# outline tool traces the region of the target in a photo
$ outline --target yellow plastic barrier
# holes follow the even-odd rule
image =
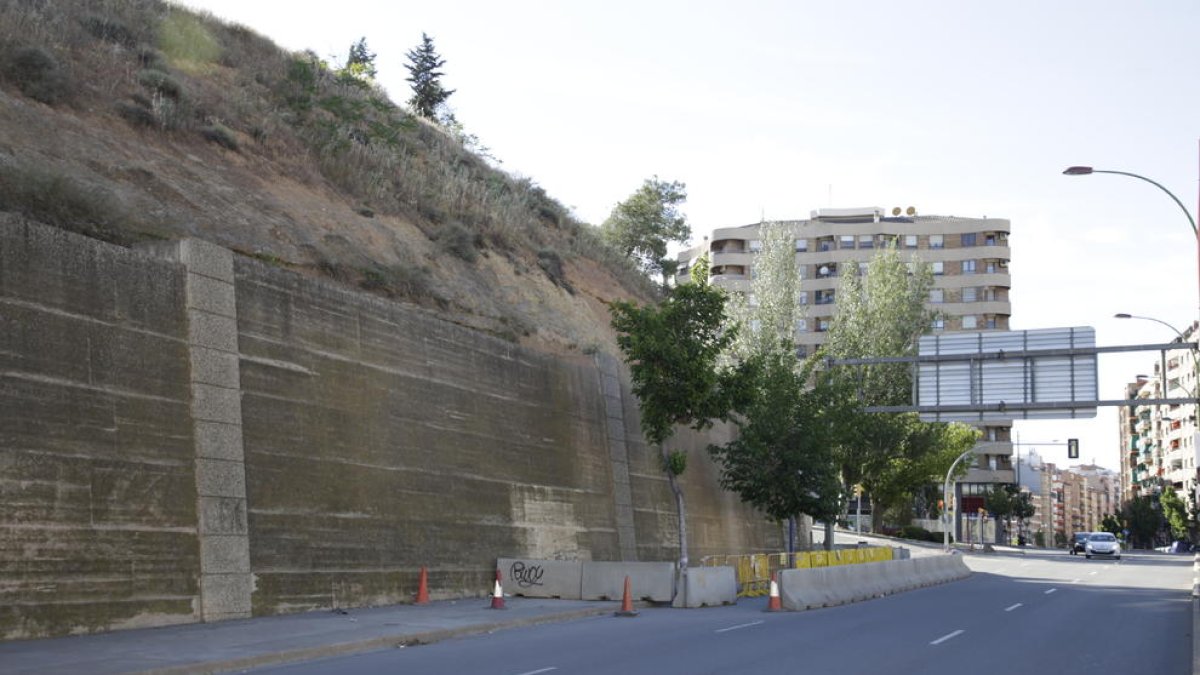
[[[888,547],[871,547],[858,549],[840,549],[832,551],[808,551],[791,554],[784,553],[707,556],[700,561],[702,566],[729,566],[735,568],[739,587],[739,597],[752,597],[768,595],[772,575],[779,570],[793,568],[803,569],[858,564],[892,559],[892,549]]]

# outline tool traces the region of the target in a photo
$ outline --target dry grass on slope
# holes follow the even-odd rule
[[[454,137],[397,107],[378,88],[332,69],[310,53],[287,53],[252,31],[155,0],[18,0],[0,4],[0,187],[0,209],[125,245],[147,238],[198,236],[274,263],[429,307],[461,322],[512,339],[568,350],[609,342],[608,318],[601,301],[615,297],[653,298],[652,284],[530,180],[512,178],[466,150]]]

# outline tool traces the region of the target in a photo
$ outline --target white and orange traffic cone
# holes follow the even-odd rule
[[[415,598],[415,604],[420,605],[428,604],[430,600],[428,590],[428,581],[427,568],[423,565],[420,571],[418,589]]]
[[[631,580],[627,574],[624,581],[624,587],[622,605],[621,610],[615,613],[615,616],[626,617],[634,617],[638,616],[638,612],[633,609],[631,593]]]
[[[503,594],[501,582],[501,574],[498,569],[496,572],[492,599],[490,609],[506,609]]]
[[[766,611],[769,612],[775,612],[782,611],[781,601],[779,589],[776,578],[777,574],[773,573],[770,583],[769,598],[768,605]]]

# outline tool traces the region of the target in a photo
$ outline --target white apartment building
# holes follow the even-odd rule
[[[927,303],[940,313],[930,331],[1008,330],[1011,311],[1009,298],[1010,224],[1006,219],[916,215],[910,207],[905,214],[894,208],[889,216],[880,208],[822,209],[812,212],[808,220],[784,221],[793,229],[796,264],[800,272],[801,300],[808,312],[798,327],[797,344],[802,355],[808,355],[824,342],[837,308],[838,278],[851,270],[863,270],[878,248],[894,240],[901,255],[912,255],[932,266],[935,282]],[[709,255],[709,282],[731,291],[751,294],[756,254],[761,251],[760,224],[714,229],[711,240],[678,255],[677,283],[687,283],[692,268],[703,255]],[[996,483],[1013,483],[1011,421],[982,425],[983,438],[976,448],[977,460],[958,486],[959,513],[971,513],[983,506],[984,494]]]
[[[1189,404],[1156,405],[1136,403],[1142,399],[1165,398],[1185,398],[1193,396],[1197,385],[1196,353],[1191,350],[1168,351],[1153,368],[1152,375],[1145,375],[1126,385],[1125,397],[1131,404],[1120,408],[1122,499],[1127,500],[1137,496],[1157,496],[1167,486],[1172,486],[1180,497],[1186,500],[1190,508],[1197,505],[1197,433],[1196,406]],[[1195,341],[1200,325],[1195,323],[1182,333],[1183,341]]]

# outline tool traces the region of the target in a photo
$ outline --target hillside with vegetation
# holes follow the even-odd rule
[[[613,343],[606,303],[619,298],[652,299],[656,289],[628,256],[602,241],[598,228],[581,222],[530,179],[510,176],[473,151],[462,133],[414,114],[353,68],[327,64],[311,53],[287,52],[251,30],[157,0],[16,0],[0,4],[0,215],[7,219],[29,219],[129,247],[144,241],[188,236],[208,240],[262,261],[423,307],[451,320],[523,344],[560,353],[584,352]]]

